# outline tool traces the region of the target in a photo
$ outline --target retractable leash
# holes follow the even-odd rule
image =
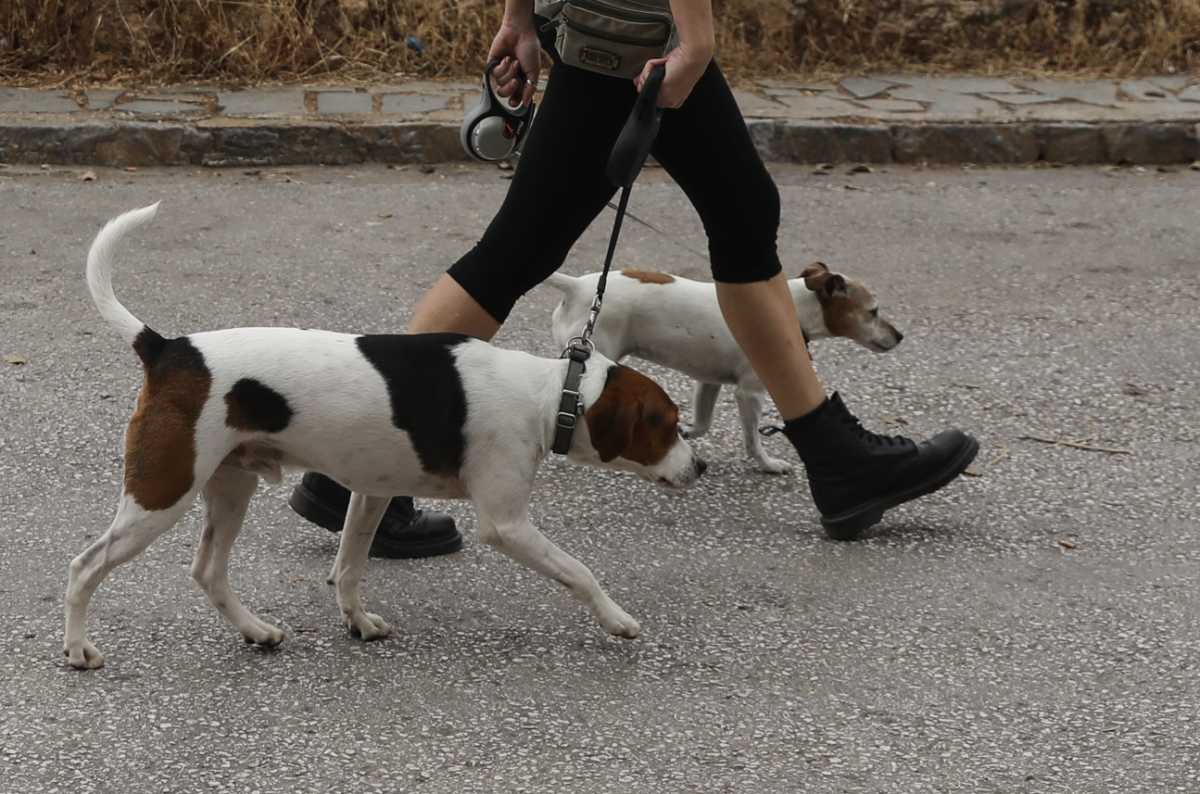
[[[577,419],[583,412],[579,386],[594,346],[591,340],[601,307],[608,277],[632,186],[646,159],[659,129],[662,112],[657,105],[657,99],[665,74],[665,65],[659,64],[651,71],[611,152],[606,171],[610,184],[622,188],[603,268],[585,327],[581,335],[570,340],[561,357],[570,359],[561,396],[552,451],[563,456],[569,451]]]
[[[486,65],[482,80],[482,91],[478,102],[465,116],[460,129],[460,141],[465,150],[474,158],[487,162],[497,162],[505,160],[515,155],[527,132],[535,112],[535,102],[515,108],[508,107],[502,99],[496,96],[492,87],[491,73],[500,63],[499,59],[491,59]],[[524,82],[527,78],[518,65],[518,78]]]

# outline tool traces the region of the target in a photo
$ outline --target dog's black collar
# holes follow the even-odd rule
[[[569,345],[563,354],[569,361],[556,420],[556,427],[552,450],[556,454],[565,455],[569,452],[578,417],[584,413],[580,391],[581,378],[586,370],[586,363],[592,351],[591,342],[575,338]]]

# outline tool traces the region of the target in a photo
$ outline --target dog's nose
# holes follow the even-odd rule
[[[702,459],[697,459],[696,467],[697,469],[698,475],[704,475],[709,465]]]
[[[904,337],[903,333],[898,330],[895,331],[896,344],[898,344],[902,341]]]

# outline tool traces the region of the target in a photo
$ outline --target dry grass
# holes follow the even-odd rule
[[[457,76],[477,73],[500,16],[501,0],[0,0],[0,78],[8,82],[101,82],[119,80],[153,83],[196,81],[247,83],[273,80],[376,79],[394,75]],[[801,72],[956,69],[975,72],[1018,71],[1097,72],[1116,75],[1193,70],[1200,67],[1200,0],[715,0],[720,58],[728,71],[744,76]],[[421,40],[423,52],[405,44],[409,36]]]

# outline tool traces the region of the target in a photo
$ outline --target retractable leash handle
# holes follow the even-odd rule
[[[501,61],[494,58],[487,62],[482,79],[482,90],[478,102],[466,113],[460,129],[460,142],[467,153],[476,159],[488,162],[497,162],[513,156],[529,128],[535,109],[535,102],[515,108],[508,108],[503,99],[497,97],[492,86],[491,74]],[[523,80],[528,79],[518,64],[518,77]]]
[[[661,115],[657,100],[665,74],[665,65],[659,64],[651,72],[610,154],[606,172],[613,185],[621,188],[621,195],[603,268],[586,325],[581,335],[570,340],[562,355],[569,361],[557,416],[552,451],[563,456],[569,451],[574,430],[582,408],[579,390],[586,363],[594,347],[591,338],[600,310],[608,276],[632,186],[648,155],[658,131]]]

